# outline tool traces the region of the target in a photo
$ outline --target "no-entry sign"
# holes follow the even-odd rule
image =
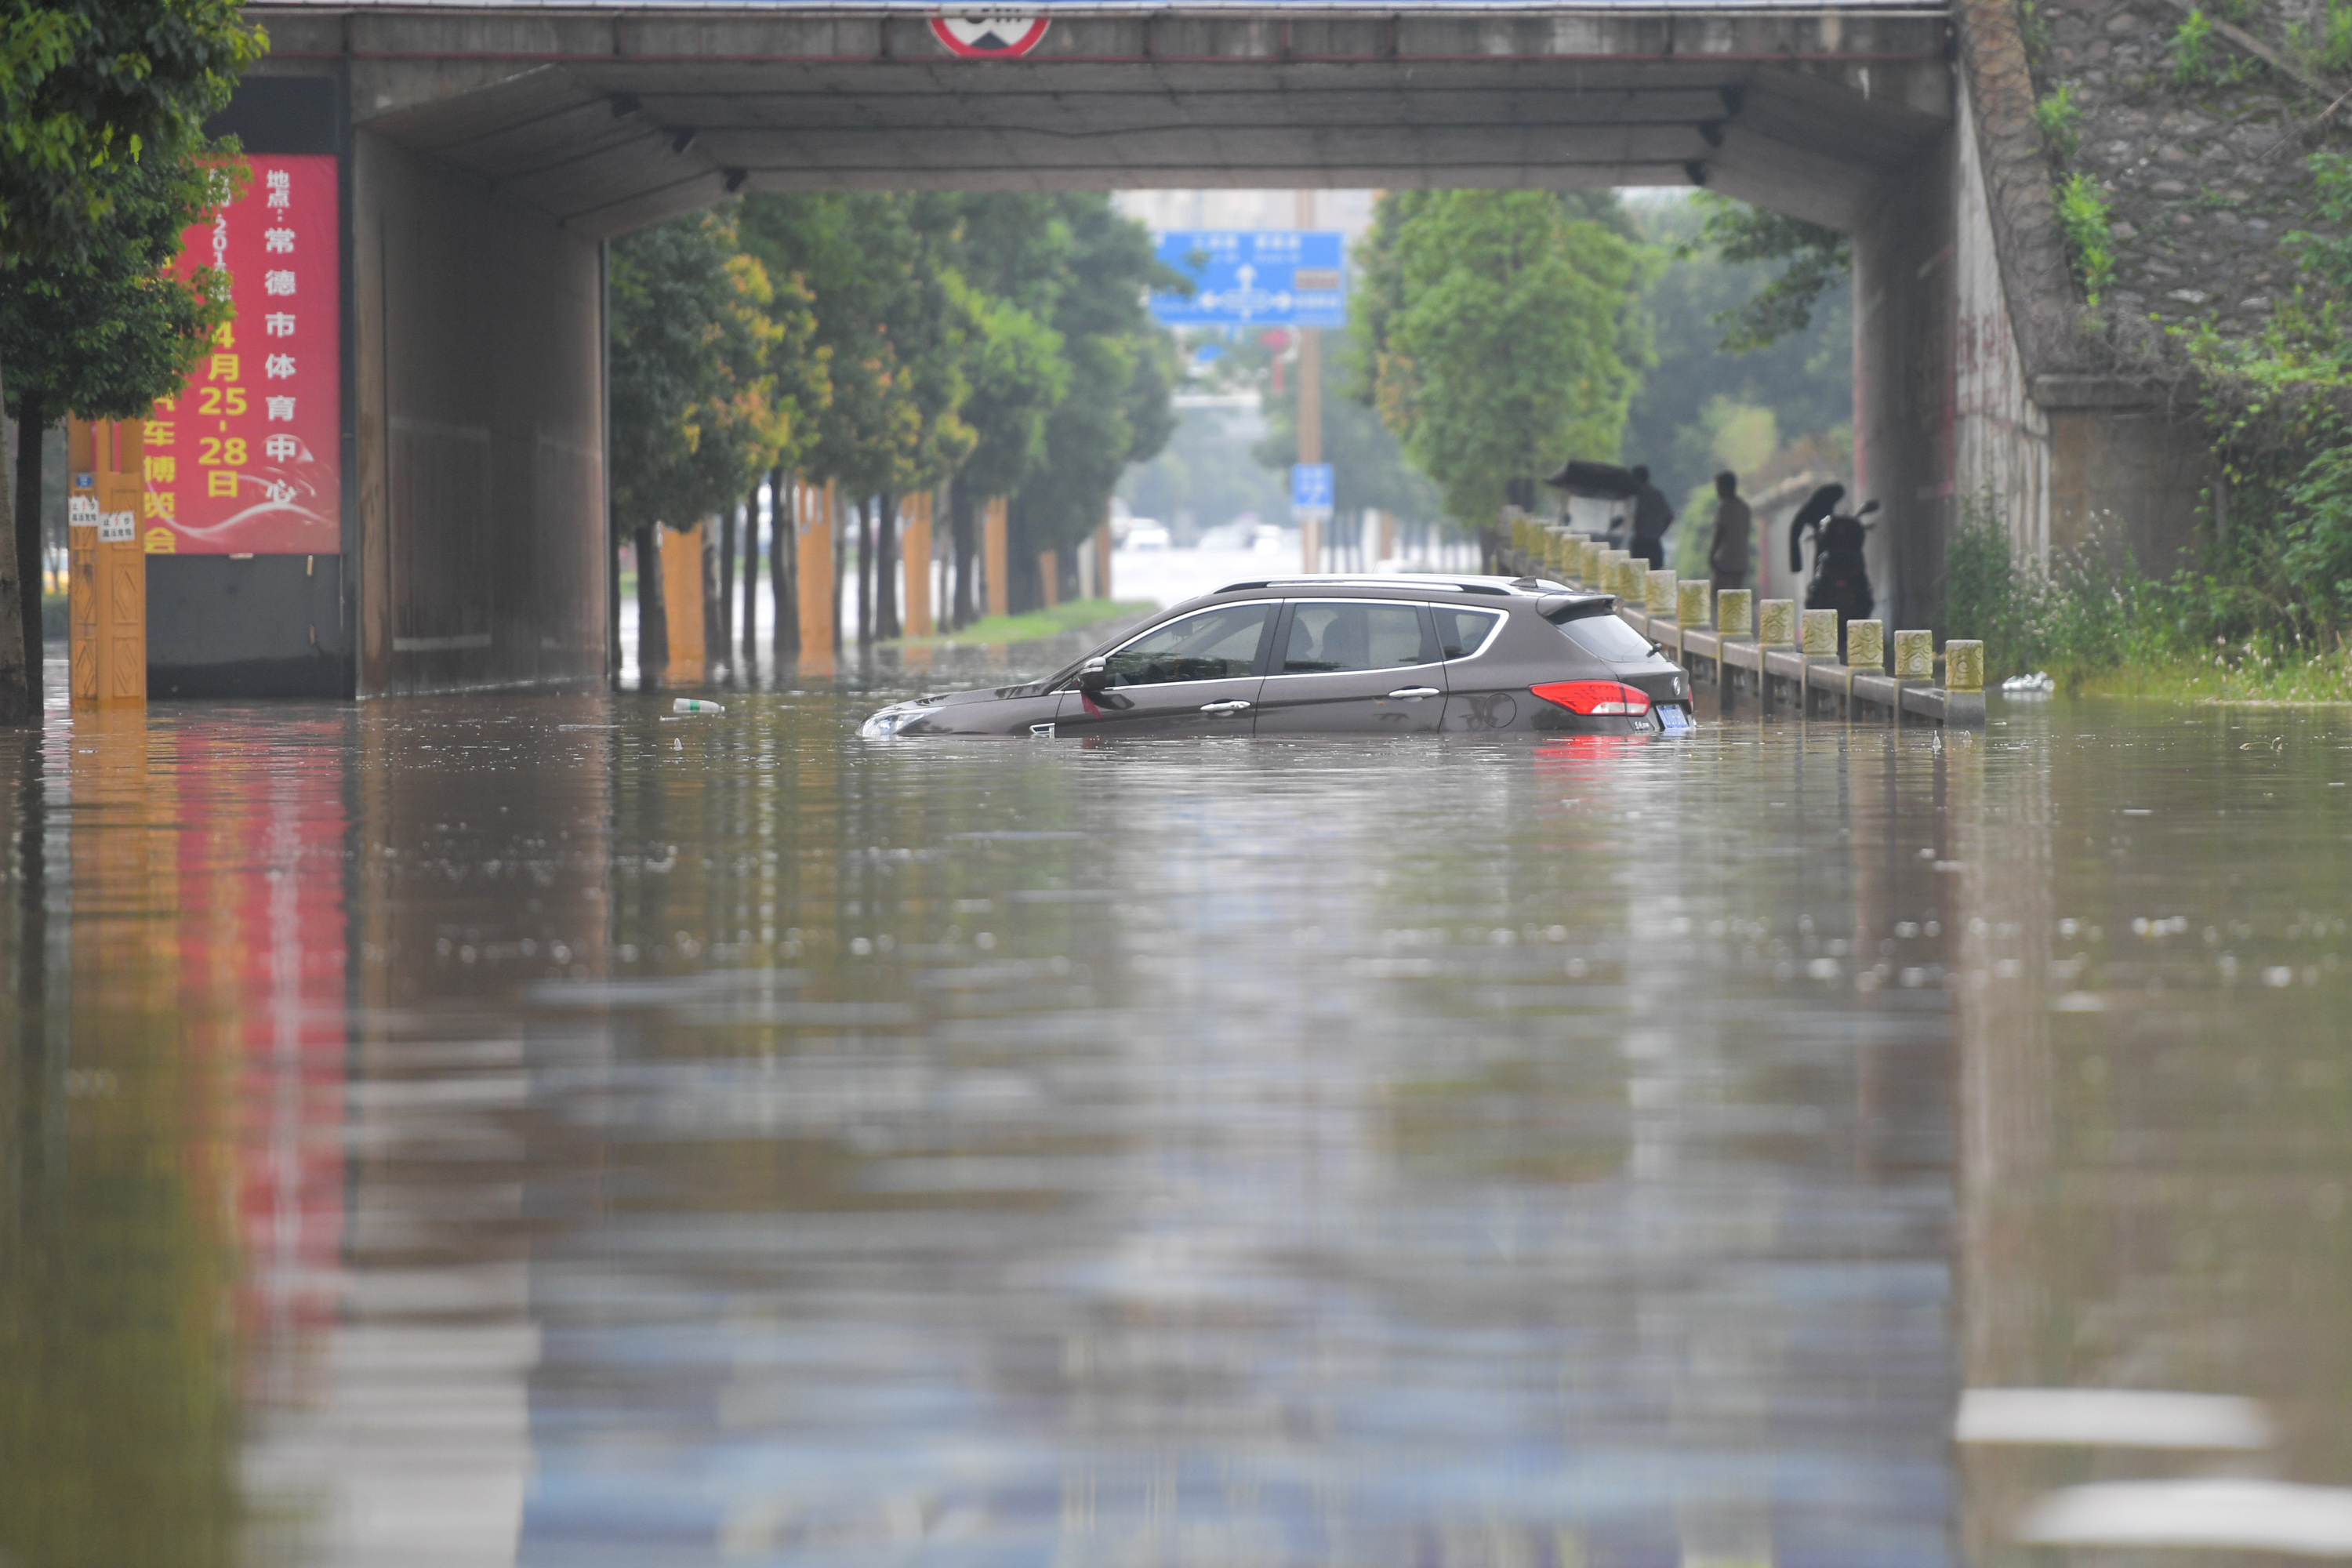
[[[1037,15],[985,15],[943,16],[930,19],[931,31],[945,47],[959,57],[976,58],[1011,58],[1025,55],[1036,47],[1048,31],[1049,18]]]

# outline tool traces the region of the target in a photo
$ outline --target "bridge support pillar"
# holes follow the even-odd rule
[[[351,425],[355,434],[359,629],[357,688],[360,696],[475,689],[602,685],[606,678],[606,574],[612,569],[606,521],[604,251],[601,247],[446,167],[360,128],[350,150]]]

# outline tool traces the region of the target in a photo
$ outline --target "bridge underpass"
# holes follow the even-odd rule
[[[1858,489],[1886,502],[1874,569],[1893,623],[1927,626],[1937,617],[1942,540],[1958,497],[1989,484],[2024,508],[2048,507],[2050,434],[2028,399],[2010,335],[1950,20],[1939,7],[1622,7],[1096,11],[1055,5],[1043,43],[1020,60],[957,58],[936,39],[924,12],[772,5],[677,9],[256,6],[273,43],[229,116],[251,152],[335,151],[344,168],[344,531],[353,687],[361,695],[482,686],[602,682],[605,668],[602,241],[740,191],[1391,186],[1556,188],[1699,184],[1854,236]]]

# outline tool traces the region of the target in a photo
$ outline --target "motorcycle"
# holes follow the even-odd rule
[[[1814,538],[1814,559],[1804,601],[1807,609],[1834,609],[1838,612],[1841,651],[1848,621],[1870,616],[1875,603],[1864,553],[1869,523],[1863,521],[1879,510],[1880,503],[1873,500],[1850,515],[1835,510],[1845,493],[1843,486],[1832,484],[1821,487],[1799,508],[1791,521],[1789,542],[1790,573],[1803,572],[1801,546],[1808,532]]]

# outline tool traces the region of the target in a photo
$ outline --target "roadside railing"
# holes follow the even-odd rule
[[[1938,653],[1930,629],[1896,629],[1889,644],[1883,620],[1851,619],[1841,649],[1837,611],[1803,609],[1789,599],[1755,600],[1752,590],[1715,591],[1705,580],[1679,581],[1673,571],[1649,568],[1644,561],[1553,524],[1521,516],[1511,520],[1511,570],[1615,595],[1619,616],[1674,655],[1696,685],[1713,685],[1727,710],[1750,701],[1761,711],[1901,723],[1905,719],[1975,729],[1985,724],[1982,643],[1951,638]]]

